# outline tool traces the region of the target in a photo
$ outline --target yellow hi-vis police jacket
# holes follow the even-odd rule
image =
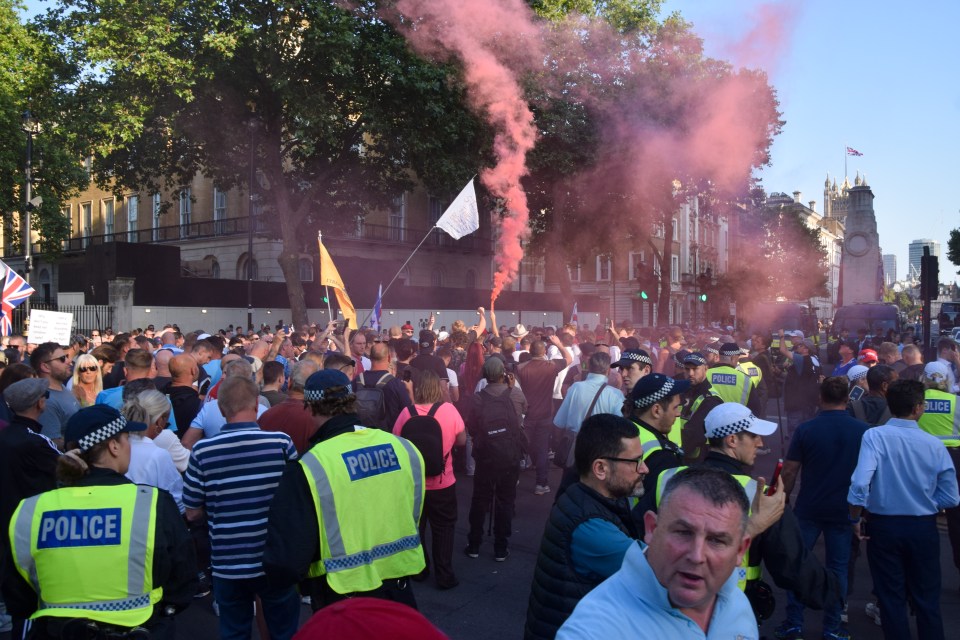
[[[724,402],[732,402],[747,405],[753,385],[751,377],[742,371],[728,365],[721,365],[708,370],[708,375],[713,391],[722,398]]]
[[[158,490],[147,486],[125,484],[114,486],[93,486],[61,488],[22,500],[10,521],[9,531],[16,569],[38,594],[38,609],[30,618],[47,617],[82,618],[123,627],[133,627],[144,624],[153,616],[154,605],[162,599],[162,588],[153,588],[153,562]]]
[[[947,447],[955,447],[960,446],[960,414],[957,410],[957,395],[934,389],[927,389],[925,393],[925,411],[918,421],[919,428],[940,439]]]
[[[740,567],[736,568],[738,587],[743,591],[748,581],[759,579],[762,575],[762,570],[759,564],[755,565],[750,565],[749,548],[744,556]],[[656,496],[656,502],[659,509],[662,494],[667,483],[674,475],[689,467],[682,466],[664,470],[657,479]],[[748,476],[734,474],[733,477],[743,486],[748,498],[748,502],[752,502],[757,489],[757,482]]]
[[[325,575],[330,588],[341,594],[364,592],[378,588],[386,580],[417,574],[425,568],[418,526],[424,499],[424,474],[421,454],[409,441],[377,429],[359,429],[316,444],[300,460],[310,491],[319,523],[320,541],[320,559],[310,566],[308,577]]]
[[[737,368],[747,374],[752,380],[754,387],[758,386],[762,379],[762,371],[754,362],[748,360],[744,361],[740,361]]]

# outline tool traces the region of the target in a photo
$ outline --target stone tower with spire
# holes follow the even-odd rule
[[[878,302],[882,300],[882,271],[879,238],[873,203],[874,195],[866,180],[866,176],[861,177],[858,173],[852,186],[846,178],[839,187],[834,179],[832,185],[828,175],[825,183],[824,196],[825,217],[836,219],[845,227],[841,265],[841,282],[842,300],[838,300],[838,305],[848,305],[858,303]]]

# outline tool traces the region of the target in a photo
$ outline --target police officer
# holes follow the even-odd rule
[[[949,392],[949,367],[941,362],[931,362],[926,364],[921,379],[924,385],[925,410],[918,420],[919,428],[941,440],[946,447],[960,482],[960,414],[957,395]],[[945,509],[949,539],[951,545],[954,564],[960,571],[960,506]]]
[[[742,354],[739,346],[735,343],[724,343],[719,348],[719,362],[711,367],[708,372],[708,378],[714,391],[726,402],[735,402],[748,407],[756,415],[765,415],[765,407],[761,405],[760,394],[756,392],[751,377],[738,368],[739,359]]]
[[[680,430],[682,437],[682,448],[684,452],[684,464],[690,464],[702,460],[706,452],[705,418],[709,411],[724,401],[713,389],[707,377],[707,358],[702,352],[692,352],[685,357],[684,364],[691,385],[683,397],[684,401],[680,417]]]
[[[645,376],[635,384],[627,400],[630,412],[627,417],[638,426],[643,453],[643,459],[649,470],[644,482],[644,495],[634,507],[634,516],[639,526],[645,511],[655,508],[655,491],[658,475],[666,469],[682,465],[684,451],[670,439],[669,435],[680,415],[682,404],[681,395],[691,386],[688,380],[676,380],[659,373]]]
[[[408,579],[426,568],[418,528],[424,497],[424,474],[422,456],[412,443],[382,430],[362,428],[356,412],[356,398],[345,373],[332,369],[315,372],[305,381],[304,398],[318,427],[310,447],[297,464],[288,465],[277,489],[270,512],[263,564],[268,577],[275,584],[294,584],[306,579],[301,592],[310,596],[314,610],[353,595],[384,598],[417,607]]]
[[[191,540],[171,495],[153,487],[133,484],[124,477],[130,458],[129,432],[146,430],[146,424],[127,421],[117,410],[104,404],[78,410],[67,422],[64,435],[69,452],[59,458],[57,473],[61,487],[23,500],[10,521],[11,557],[17,573],[5,588],[8,608],[15,617],[29,618],[27,638],[99,638],[174,637],[173,614],[189,605],[196,591],[196,565]]]

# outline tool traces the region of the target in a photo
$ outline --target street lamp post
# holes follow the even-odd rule
[[[38,124],[34,119],[31,113],[28,109],[22,116],[22,128],[26,135],[25,184],[25,199],[23,232],[25,281],[29,286],[32,263],[32,233],[31,212],[34,207],[32,191],[32,164],[33,138],[38,131]],[[29,317],[30,305],[30,297],[24,301],[25,314]]]

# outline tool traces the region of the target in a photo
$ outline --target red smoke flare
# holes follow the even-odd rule
[[[496,266],[491,300],[495,301],[502,289],[516,277],[523,256],[522,241],[529,237],[527,197],[519,182],[526,173],[526,155],[535,145],[536,131],[533,117],[518,82],[515,67],[540,59],[539,29],[529,8],[520,0],[398,0],[395,6],[401,17],[395,16],[392,21],[419,53],[444,57],[455,56],[463,66],[468,99],[472,108],[483,116],[496,132],[494,142],[496,165],[481,172],[480,179],[493,195],[502,200],[504,211],[500,219],[499,250],[495,258]]]

